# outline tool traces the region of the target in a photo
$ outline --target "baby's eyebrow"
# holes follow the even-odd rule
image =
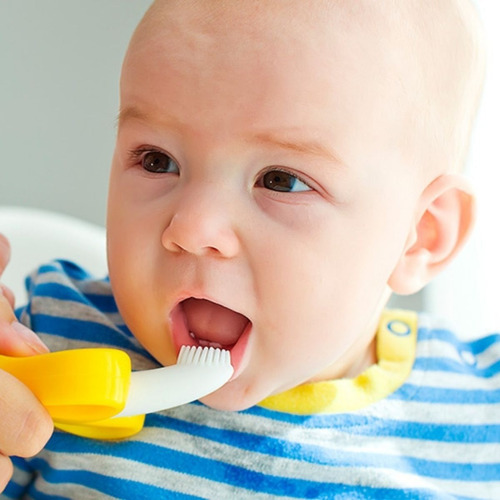
[[[273,131],[266,131],[253,134],[250,142],[281,149],[304,155],[320,157],[334,163],[337,167],[342,168],[345,164],[340,157],[334,150],[317,140],[291,139],[283,137],[280,134]],[[117,118],[117,124],[120,126],[129,119],[133,119],[148,122],[151,117],[145,112],[134,106],[121,108]],[[181,124],[176,120],[169,117],[167,121],[169,126],[178,126]]]
[[[128,107],[126,108],[121,108],[116,119],[117,126],[119,127],[121,124],[129,119],[135,119],[144,120],[146,116],[135,107]]]
[[[321,157],[333,162],[340,167],[345,165],[338,154],[334,151],[320,142],[315,140],[306,140],[300,139],[296,140],[292,140],[281,137],[277,134],[272,132],[267,132],[263,133],[260,133],[255,136],[256,142],[266,145],[276,147],[297,153]]]
[[[131,119],[147,122],[152,121],[153,117],[149,115],[149,114],[134,106],[131,106],[120,109],[116,121],[118,128],[125,122]],[[174,126],[178,126],[179,122],[174,119],[169,117],[168,119],[162,119],[162,125]]]

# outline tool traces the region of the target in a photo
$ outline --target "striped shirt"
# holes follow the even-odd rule
[[[303,414],[276,410],[272,404],[260,405],[241,412],[216,411],[197,402],[146,416],[145,428],[139,434],[120,441],[102,441],[83,438],[57,430],[42,452],[30,459],[14,459],[15,473],[1,498],[71,499],[159,499],[163,498],[184,499],[336,498],[431,499],[500,498],[500,335],[492,335],[470,342],[460,341],[448,330],[432,323],[429,318],[419,315],[415,362],[410,374],[396,390],[368,405],[354,410]],[[28,305],[19,313],[23,322],[32,327],[53,350],[81,347],[109,346],[121,348],[130,355],[134,369],[146,369],[158,366],[126,328],[117,310],[107,279],[96,280],[74,264],[57,260],[42,267],[27,280],[30,297]]]

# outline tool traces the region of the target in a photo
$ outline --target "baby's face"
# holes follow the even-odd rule
[[[400,149],[403,119],[395,104],[392,79],[387,77],[390,63],[380,43],[337,17],[342,14],[317,12],[297,0],[294,9],[273,7],[266,13],[254,8],[254,2],[228,2],[221,19],[202,12],[218,2],[166,2],[164,20],[147,22],[133,41],[124,64],[121,91],[121,112],[109,194],[108,239],[110,278],[122,316],[139,341],[163,364],[174,364],[181,344],[222,346],[230,350],[236,374],[228,384],[203,400],[213,408],[243,409],[266,397],[307,381],[352,374],[373,360],[372,341],[378,316],[388,296],[388,280],[405,247],[420,189]]]

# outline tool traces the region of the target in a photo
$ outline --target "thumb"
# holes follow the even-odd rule
[[[0,353],[11,356],[28,356],[38,354],[42,354],[50,351],[34,332],[18,322],[11,307],[10,303],[2,293],[0,288]]]

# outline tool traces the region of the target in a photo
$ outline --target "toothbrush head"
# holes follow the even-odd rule
[[[231,366],[231,359],[229,350],[211,347],[191,346],[185,345],[181,347],[177,360],[177,365],[201,365],[208,366],[212,365],[217,366]]]

